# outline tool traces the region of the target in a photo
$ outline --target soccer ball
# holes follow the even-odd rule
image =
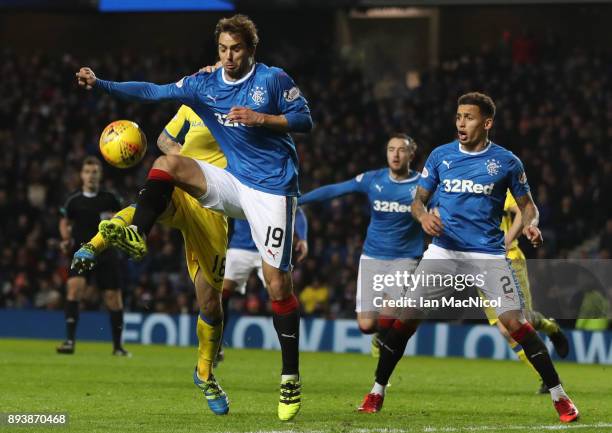
[[[111,165],[118,168],[128,168],[133,166],[141,161],[146,152],[147,146],[146,136],[136,123],[128,120],[119,120],[111,123],[104,129],[100,137],[99,144],[100,151],[104,159]]]

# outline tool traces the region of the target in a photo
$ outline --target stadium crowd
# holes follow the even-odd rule
[[[589,239],[595,247],[583,253],[589,257],[609,258],[612,251],[612,215],[606,191],[612,184],[612,58],[604,54],[556,48],[554,40],[540,41],[506,37],[495,47],[485,47],[478,53],[442,62],[439,67],[420,74],[420,85],[409,90],[402,82],[368,82],[352,61],[328,61],[315,43],[298,51],[288,45],[276,47],[274,55],[263,56],[262,61],[281,66],[291,74],[309,100],[315,124],[312,134],[295,136],[300,159],[302,191],[351,178],[361,172],[385,166],[384,144],[391,133],[402,130],[415,138],[420,148],[413,168],[420,169],[431,149],[453,139],[456,98],[468,90],[482,90],[494,97],[498,111],[492,139],[516,153],[524,162],[536,203],[540,208],[545,247],[537,251],[525,248],[528,257],[562,258]],[[173,52],[151,55],[115,52],[92,59],[77,59],[71,55],[22,55],[7,50],[0,53],[0,68],[2,72],[0,108],[0,246],[0,307],[61,309],[69,259],[59,252],[58,212],[68,194],[80,187],[79,164],[87,154],[97,155],[98,134],[109,121],[124,118],[138,122],[149,138],[149,152],[143,164],[127,171],[105,166],[104,187],[119,192],[127,203],[132,200],[156,155],[155,140],[178,106],[171,104],[138,105],[116,101],[99,93],[78,91],[72,76],[85,60],[101,77],[120,81],[144,79],[155,82],[169,82],[200,67],[204,57]],[[356,271],[370,212],[364,197],[351,196],[308,207],[310,253],[306,261],[295,268],[295,283],[305,314],[330,317],[352,317],[355,301]],[[131,311],[180,313],[194,311],[193,290],[184,265],[181,234],[157,226],[148,238],[150,254],[140,263],[124,260],[121,271],[126,307]],[[254,275],[248,282],[247,296],[232,299],[231,309],[260,315],[268,310],[265,292]],[[91,286],[83,299],[84,309],[102,309],[100,294]]]

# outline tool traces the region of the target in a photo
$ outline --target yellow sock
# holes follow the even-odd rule
[[[516,341],[513,340],[509,342],[508,343],[512,349],[517,355],[518,357],[524,364],[528,365],[531,370],[535,373],[538,378],[540,378],[540,376],[536,369],[533,366],[529,361],[523,349],[522,348]]]
[[[135,211],[135,206],[131,205],[121,210],[114,215],[110,220],[114,223],[123,226],[127,226],[131,224]],[[92,244],[97,253],[103,251],[107,246],[101,234],[98,232],[88,243]]]
[[[117,212],[110,220],[114,223],[123,226],[128,226],[132,223],[134,215],[136,208],[134,205],[131,205]]]
[[[88,242],[92,244],[96,252],[97,253],[98,253],[104,250],[107,246],[101,234],[99,232]]]
[[[199,340],[197,369],[199,378],[206,381],[212,373],[213,365],[214,361],[220,346],[222,337],[223,323],[222,319],[218,319],[218,324],[209,320],[200,313],[197,322],[197,335]]]

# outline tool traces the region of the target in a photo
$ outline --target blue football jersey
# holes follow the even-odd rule
[[[396,181],[391,178],[388,167],[377,170],[369,171],[361,174],[351,180],[337,184],[325,186],[314,190],[300,197],[298,203],[302,204],[329,199],[353,192],[359,192],[367,195],[371,211],[370,220],[364,245],[363,253],[368,256],[379,259],[414,258],[422,256],[423,252],[424,234],[419,223],[414,220],[411,215],[411,207],[420,175],[418,172],[411,172],[408,179],[401,181]]]
[[[227,81],[221,68],[212,73],[199,73],[183,78],[176,83],[163,85],[140,82],[119,83],[97,79],[96,86],[112,94],[128,99],[144,101],[177,100],[191,107],[204,122],[218,142],[227,159],[227,169],[244,184],[258,190],[278,195],[295,196],[299,194],[298,181],[298,160],[294,142],[289,134],[277,132],[265,127],[248,127],[243,124],[228,121],[227,116],[232,107],[244,107],[263,113],[285,116],[289,124],[289,130],[297,132],[308,132],[312,126],[309,108],[306,101],[293,81],[282,69],[257,63],[249,73],[235,82]]]
[[[522,163],[513,153],[494,143],[490,142],[484,150],[477,152],[468,152],[462,149],[456,140],[433,150],[426,162],[418,185],[435,193],[436,204],[439,210],[443,226],[443,234],[433,239],[435,245],[452,250],[498,254],[504,254],[504,235],[500,227],[507,190],[517,199],[529,192],[529,187]]]

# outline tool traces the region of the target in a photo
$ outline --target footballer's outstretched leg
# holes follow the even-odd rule
[[[196,161],[190,158],[178,155],[165,155],[156,159],[148,175],[146,183],[139,193],[137,200],[133,223],[140,235],[146,236],[160,216],[166,209],[170,203],[174,187],[178,187],[197,199],[207,193],[207,183],[201,168]]]
[[[99,230],[105,241],[122,250],[135,259],[141,259],[147,252],[145,238],[157,220],[169,206],[175,185],[194,197],[200,197],[207,192],[206,180],[199,166],[193,159],[177,155],[166,155],[158,158],[149,172],[146,183],[139,193],[133,216],[132,225],[128,226],[114,222],[103,221],[99,226]]]
[[[109,244],[123,251],[136,261],[142,259],[147,252],[147,247],[144,239],[133,226],[125,226],[111,221],[105,220],[100,222],[98,229],[104,240]]]
[[[566,423],[576,421],[579,417],[579,411],[564,390],[558,375],[546,347],[544,343],[540,338],[531,324],[525,320],[520,310],[513,310],[502,313],[499,318],[502,323],[510,332],[511,337],[522,346],[530,362],[540,375],[544,383],[548,388],[555,408],[559,416],[560,421]]]

